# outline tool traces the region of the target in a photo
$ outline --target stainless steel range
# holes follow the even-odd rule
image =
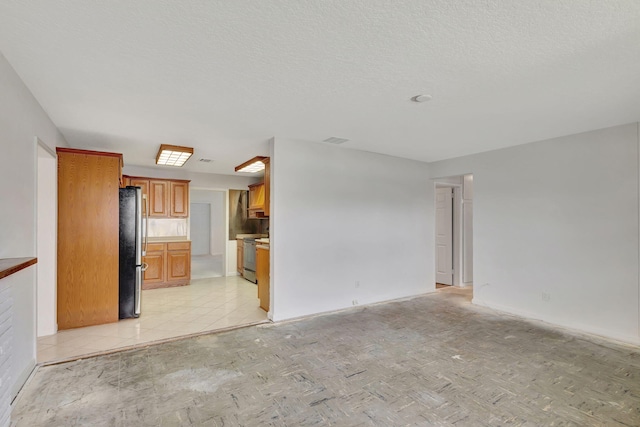
[[[256,243],[255,238],[244,238],[243,255],[243,275],[245,279],[253,283],[257,283],[256,274]]]

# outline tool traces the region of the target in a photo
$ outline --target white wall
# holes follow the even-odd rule
[[[224,253],[226,246],[228,228],[227,221],[226,208],[228,196],[226,191],[219,191],[205,190],[198,188],[192,188],[190,192],[190,203],[207,203],[210,207],[210,246],[209,253],[213,255],[219,255]],[[191,230],[191,236],[193,239],[193,224]]]
[[[326,145],[276,139],[273,145],[272,164],[271,232],[272,276],[272,314],[274,321],[349,307],[356,299],[359,305],[420,294],[434,290],[433,241],[433,186],[429,183],[428,166],[424,163]]]
[[[474,303],[634,343],[640,343],[638,255],[639,221],[638,127],[635,123],[429,164],[432,177],[473,173]]]
[[[55,126],[4,57],[0,54],[0,134],[0,143],[3,149],[2,166],[0,170],[0,179],[5,185],[0,186],[0,198],[2,205],[0,212],[0,258],[29,257],[36,257],[36,169],[37,159],[35,137],[39,137],[50,148],[67,145]],[[6,279],[3,285],[11,287],[14,306],[10,317],[12,321],[13,341],[8,350],[11,355],[11,363],[0,365],[0,377],[8,371],[12,381],[6,387],[4,383],[1,391],[10,390],[12,396],[19,390],[35,365],[36,344],[36,267],[30,267]],[[0,393],[0,417],[9,403],[5,394]],[[5,422],[0,418],[0,423]]]
[[[57,333],[57,279],[56,275],[57,269],[57,157],[41,146],[37,146],[37,175],[37,255],[38,259],[37,268],[37,336],[51,335]]]

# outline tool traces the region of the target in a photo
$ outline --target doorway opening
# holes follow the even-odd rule
[[[472,287],[473,283],[473,174],[466,174],[457,176],[435,179],[435,268],[436,272],[435,281],[436,289]]]
[[[191,280],[225,276],[226,236],[226,192],[222,191],[198,189],[192,189],[190,193],[190,237],[192,244],[191,267]]]
[[[71,360],[112,351],[132,348],[154,342],[169,340],[189,335],[208,333],[212,331],[268,322],[267,313],[260,308],[256,286],[237,275],[228,273],[225,266],[227,262],[228,190],[217,190],[192,188],[190,192],[191,206],[189,236],[196,253],[206,253],[194,257],[208,257],[215,262],[206,262],[199,276],[198,270],[192,272],[191,285],[142,290],[142,312],[139,318],[123,319],[118,322],[61,331],[37,339],[37,363],[55,363],[66,360]]]

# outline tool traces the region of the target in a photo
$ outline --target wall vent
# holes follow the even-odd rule
[[[202,158],[198,160],[201,162],[209,163],[212,162],[212,159],[211,159]]]
[[[348,141],[348,139],[336,137],[331,137],[324,140],[322,141],[325,142],[333,144],[341,144],[347,141]]]

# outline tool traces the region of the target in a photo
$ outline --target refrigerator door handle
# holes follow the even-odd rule
[[[141,298],[142,274],[142,267],[137,266],[136,269],[136,281],[135,286],[136,284],[135,297],[135,317],[139,317],[141,310]]]
[[[135,249],[136,265],[140,265],[142,262],[142,258],[145,254],[142,245],[143,228],[142,217],[142,213],[143,209],[142,204],[143,200],[143,196],[140,188],[136,188],[136,205],[135,219],[136,223],[135,228],[136,237],[135,235],[136,242]]]
[[[148,206],[147,195],[142,194],[142,197],[144,205],[145,226],[144,229],[144,240],[143,255],[146,255],[147,250],[148,246],[148,241],[149,211]]]
[[[148,264],[143,262],[142,264],[142,268],[141,269],[143,272],[147,270],[148,268]]]

